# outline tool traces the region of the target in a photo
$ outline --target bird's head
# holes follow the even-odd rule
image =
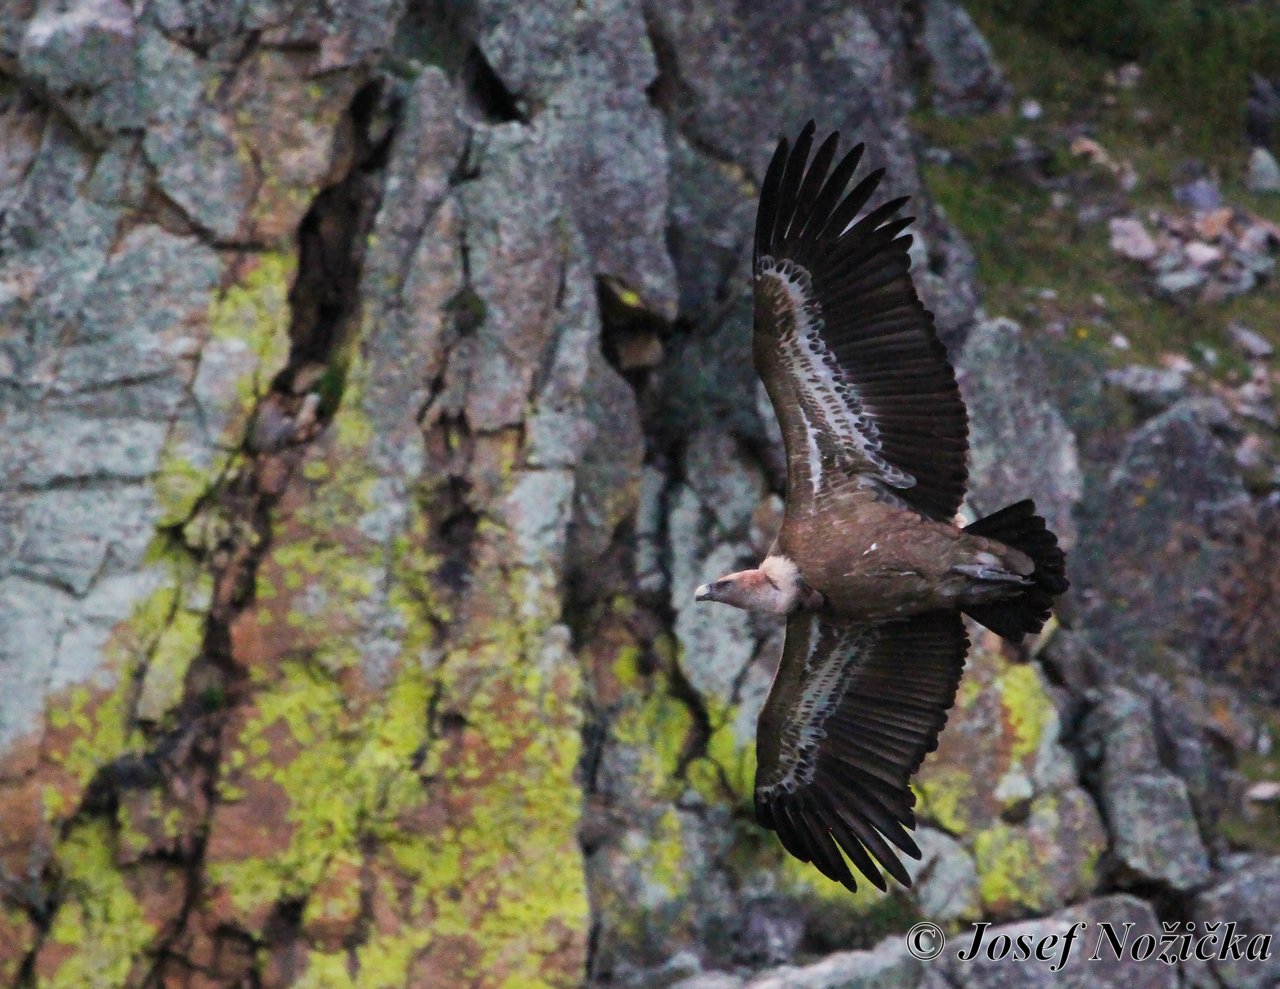
[[[792,562],[784,557],[768,557],[759,568],[731,573],[698,587],[695,592],[695,602],[711,601],[723,603],[749,611],[780,615],[786,615],[801,603],[802,591],[798,570]]]
[[[731,573],[698,587],[695,592],[695,602],[717,602],[748,610],[762,610],[757,606],[768,589],[764,575],[758,570],[747,570]]]

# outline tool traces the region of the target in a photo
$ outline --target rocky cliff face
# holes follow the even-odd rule
[[[999,103],[1007,93],[982,39],[956,4],[652,2],[218,4],[18,1],[0,11],[0,985],[18,986],[475,986],[666,985],[718,968],[734,986],[755,970],[870,945],[923,916],[945,923],[1047,914],[1114,888],[1140,893],[1165,912],[1257,896],[1213,833],[1225,764],[1255,746],[1261,727],[1235,694],[1200,679],[1213,647],[1188,616],[1204,582],[1232,580],[1233,546],[1262,524],[1231,469],[1193,519],[1219,540],[1189,568],[1150,532],[1185,520],[1193,482],[1092,529],[1073,521],[1086,484],[1072,429],[1042,390],[1035,340],[1008,322],[976,322],[972,256],[922,189],[906,112],[921,99],[948,113]],[[787,857],[750,819],[754,719],[777,660],[779,629],[691,604],[694,585],[764,550],[780,515],[781,442],[749,365],[747,259],[757,181],[776,138],[810,117],[866,141],[898,191],[916,195],[918,281],[964,374],[974,420],[975,507],[1033,493],[1078,552],[1081,594],[1037,663],[980,640],[948,732],[921,779],[924,857],[913,893],[850,895]],[[1098,496],[1103,507],[1221,454],[1211,414],[1178,405],[1134,434]],[[888,947],[838,956],[806,977],[985,984],[967,970],[931,972]],[[1261,649],[1262,631],[1236,621],[1225,598],[1219,613],[1245,648]],[[1168,569],[1143,584],[1147,553],[1169,553]],[[1172,637],[1185,663],[1161,663]]]

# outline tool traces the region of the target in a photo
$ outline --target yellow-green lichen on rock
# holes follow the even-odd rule
[[[297,270],[294,255],[282,252],[232,255],[228,268],[232,281],[211,297],[205,315],[208,336],[200,349],[192,390],[200,406],[197,417],[181,416],[171,428],[151,483],[159,512],[157,527],[187,524],[201,501],[211,493],[239,457],[238,452],[259,402],[265,397],[274,375],[285,366],[291,344],[289,332],[292,314],[288,296]],[[215,537],[197,539],[201,545]]]
[[[1043,874],[1041,862],[1024,828],[999,823],[974,835],[972,845],[979,878],[979,888],[984,908],[1001,915],[1020,909],[1032,912],[1045,909],[1050,903],[1050,890]]]
[[[676,795],[680,785],[675,776],[689,743],[689,734],[693,727],[693,718],[686,704],[660,689],[653,689],[647,695],[623,702],[624,706],[610,721],[610,735],[616,744],[627,748],[635,757],[634,773],[628,781],[639,799],[670,799]]]
[[[888,878],[888,892],[881,892],[850,866],[857,883],[856,891],[851,892],[841,884],[825,877],[812,864],[801,862],[786,852],[772,832],[764,834],[758,860],[776,876],[777,889],[795,903],[806,917],[806,928],[809,936],[832,947],[854,943],[873,943],[890,934],[904,931],[920,918],[918,906],[907,891]]]
[[[423,915],[432,918],[423,963],[452,957],[459,966],[453,975],[485,985],[543,987],[576,985],[588,918],[585,882],[577,840],[581,795],[574,777],[581,746],[579,718],[571,701],[581,687],[578,669],[563,653],[547,668],[540,657],[510,652],[499,643],[450,654],[441,665],[439,705],[462,716],[466,725],[437,741],[440,767],[428,789],[433,812],[444,815],[438,827],[407,828],[388,838],[387,849],[395,869],[410,881],[410,924]]]
[[[265,252],[245,256],[234,281],[211,300],[207,316],[211,342],[227,352],[239,372],[234,379],[234,392],[244,413],[251,412],[257,400],[266,394],[273,375],[286,365],[291,342],[289,332],[292,313],[288,297],[296,274],[296,257],[288,252]]]
[[[714,772],[704,757],[689,759],[698,736],[696,720],[688,702],[674,693],[668,679],[671,656],[668,642],[642,640],[629,622],[638,610],[632,599],[620,598],[598,608],[581,654],[591,672],[591,705],[602,713],[606,735],[594,788],[604,803],[624,797],[632,809],[623,827],[609,828],[590,872],[594,915],[615,917],[617,922],[601,933],[606,950],[640,955],[650,950],[654,931],[690,930],[696,907],[690,897],[690,884],[698,869],[683,815],[676,806],[691,785],[700,790],[695,778],[701,765]]]
[[[708,713],[712,728],[706,743],[705,756],[690,767],[691,782],[709,799],[720,800],[728,797],[743,807],[751,807],[753,803],[754,783],[756,768],[756,751],[754,733],[754,722],[744,726],[744,716],[739,704],[714,705]],[[707,768],[714,768],[714,773],[706,773]]]
[[[23,910],[4,901],[0,901],[0,979],[8,983],[15,980],[27,953],[35,939],[35,925]]]
[[[438,599],[433,578],[440,562],[425,550],[430,518],[418,505],[417,482],[385,479],[370,457],[376,431],[362,405],[360,393],[365,372],[358,360],[353,367],[344,401],[325,440],[311,451],[275,513],[273,542],[258,569],[256,578],[257,620],[263,639],[244,660],[270,668],[274,656],[303,651],[332,674],[359,667],[369,659],[363,634],[370,634],[370,623],[377,623],[381,674],[387,674],[403,656],[415,656],[434,645],[436,627],[449,619],[448,607]],[[395,500],[407,502],[409,507],[397,510],[387,505],[387,484],[395,484]]]
[[[109,821],[94,818],[74,825],[57,849],[65,894],[36,963],[43,989],[113,989],[125,985],[130,972],[144,956],[156,933],[129,889],[115,862],[115,838]]]
[[[422,668],[407,664],[379,699],[358,711],[351,706],[340,682],[313,664],[286,662],[278,679],[255,695],[252,715],[245,721],[225,759],[234,770],[220,796],[228,802],[265,792],[258,784],[267,783],[277,798],[270,805],[283,819],[261,821],[262,828],[286,837],[262,842],[273,851],[269,856],[218,857],[209,866],[211,880],[226,889],[234,906],[244,917],[256,916],[283,898],[307,898],[338,858],[361,855],[362,840],[384,840],[393,830],[397,816],[424,799],[415,759],[428,740],[426,714],[432,688]],[[313,913],[327,908],[316,904]]]
[[[172,581],[152,596],[145,606],[150,613],[158,615],[157,630],[136,643],[145,659],[133,715],[143,722],[160,722],[182,700],[187,671],[203,649],[207,618],[212,596],[212,577],[199,569],[185,553],[174,551],[165,557]]]
[[[1092,800],[1080,787],[1070,786],[1036,796],[1031,802],[1024,821],[1015,824],[1001,820],[973,835],[971,842],[984,910],[990,915],[1004,917],[1046,913],[1087,894],[1094,888],[1099,858],[1106,847],[1106,836]]]
[[[222,468],[230,460],[230,454],[226,452],[215,454],[214,461],[209,467],[201,468],[179,453],[172,439],[162,451],[157,472],[152,481],[159,509],[158,526],[180,525],[190,519],[198,503],[208,492]]]
[[[157,538],[143,562],[150,592],[136,601],[128,618],[113,628],[103,648],[101,668],[93,679],[68,687],[46,703],[40,793],[42,818],[50,825],[65,825],[80,808],[87,787],[103,768],[132,753],[142,753],[149,745],[141,724],[161,721],[181,698],[186,670],[203,646],[204,624],[211,584],[186,553]],[[129,810],[142,804],[122,804],[118,823],[99,816],[75,821],[53,850],[54,866],[63,877],[66,896],[54,915],[52,931],[37,965],[42,986],[120,985],[154,933],[129,891],[118,861],[135,859],[149,849],[153,836],[143,834],[143,822],[132,821]],[[175,840],[180,823],[171,808],[157,804],[156,815],[145,823],[166,832],[160,839]]]
[[[1106,841],[1096,808],[1063,767],[1066,756],[1058,744],[1059,716],[1037,665],[1012,662],[999,653],[978,645],[971,652],[970,665],[936,752],[927,757],[915,783],[919,817],[956,837],[973,854],[983,908],[990,916],[1022,916],[1054,909],[1091,890],[1097,859]]]
[[[386,432],[376,428],[362,404],[368,369],[356,358],[334,426],[295,475],[276,512],[273,541],[258,571],[256,608],[232,629],[237,658],[249,670],[253,697],[230,734],[207,855],[217,911],[253,933],[259,931],[277,902],[302,901],[302,926],[312,945],[299,986],[378,986],[465,976],[485,985],[556,986],[573,984],[581,970],[589,914],[577,832],[582,794],[574,777],[580,753],[580,674],[563,629],[530,618],[515,607],[525,585],[520,567],[479,566],[471,575],[472,613],[461,627],[433,578],[439,562],[428,551],[432,506],[415,481],[387,475]],[[351,956],[337,946],[368,916],[375,919],[367,941]],[[388,515],[382,491],[390,483],[411,510]],[[498,542],[506,535],[493,523],[480,537]],[[373,901],[366,909],[364,878],[370,877]]]
[[[919,776],[911,785],[918,798],[919,812],[943,830],[955,836],[963,836],[973,824],[969,799],[974,783],[973,774],[961,768],[953,766],[938,766]]]
[[[913,786],[920,800],[918,811],[921,818],[962,839],[998,819],[1000,815],[1035,795],[1037,772],[1047,753],[1057,744],[1058,716],[1039,669],[1032,664],[1011,662],[998,652],[977,645],[971,650],[967,668],[936,752],[927,756]]]
[[[1045,689],[1042,675],[1035,665],[1028,663],[1015,663],[1009,665],[998,674],[993,685],[1004,709],[1004,720],[1012,737],[1009,757],[1011,762],[1021,762],[1037,753],[1048,730],[1057,728],[1057,712]]]
[[[104,648],[103,668],[95,680],[73,686],[47,704],[46,759],[61,771],[61,779],[46,786],[46,811],[55,816],[73,812],[84,788],[99,769],[130,749],[140,749],[146,744],[135,719],[161,717],[180,695],[182,678],[191,660],[201,649],[204,603],[211,588],[207,576],[199,574],[190,558],[178,551],[150,555],[154,590],[135,604],[129,617],[113,630]]]

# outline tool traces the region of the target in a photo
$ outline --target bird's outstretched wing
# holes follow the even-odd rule
[[[792,148],[782,139],[763,181],[754,243],[754,364],[766,387],[783,431],[788,465],[787,500],[796,507],[857,485],[880,499],[908,506],[931,518],[951,520],[963,497],[966,483],[967,419],[952,367],[910,279],[908,249],[912,238],[902,233],[913,218],[894,218],[907,198],[891,200],[859,217],[881,180],[883,169],[871,173],[846,192],[864,150],[859,144],[834,165],[838,134],[829,135],[809,162],[815,124],[808,123]]]
[[[887,887],[876,863],[907,887],[911,881],[894,848],[916,859],[921,853],[905,829],[915,827],[910,779],[926,754],[935,748],[963,670],[968,642],[960,614],[943,610],[878,624],[835,624],[811,612],[796,612],[789,618],[780,668],[758,721],[755,811],[760,824],[777,832],[785,848],[802,861],[812,862],[823,874],[853,890],[857,886],[849,862],[882,891]]]

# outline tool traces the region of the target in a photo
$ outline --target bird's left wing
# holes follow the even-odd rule
[[[803,861],[812,862],[823,874],[853,890],[856,886],[848,861],[881,890],[887,888],[877,863],[907,887],[911,881],[893,846],[915,859],[921,854],[906,830],[915,826],[914,795],[908,783],[926,754],[936,747],[963,670],[968,643],[960,613],[945,610],[877,624],[835,624],[812,612],[794,612],[788,620],[782,660],[758,723],[755,807],[759,824],[776,831],[786,850]]]
[[[963,497],[966,483],[967,417],[952,368],[926,309],[917,296],[909,271],[907,218],[894,218],[906,199],[889,201],[858,218],[880,182],[884,169],[871,173],[846,192],[861,157],[861,144],[833,165],[838,135],[832,134],[809,160],[814,128],[811,121],[793,147],[781,141],[762,182],[753,258],[754,312],[753,356],[782,428],[788,464],[787,503],[797,509],[830,493],[855,488],[936,519],[951,520]]]

